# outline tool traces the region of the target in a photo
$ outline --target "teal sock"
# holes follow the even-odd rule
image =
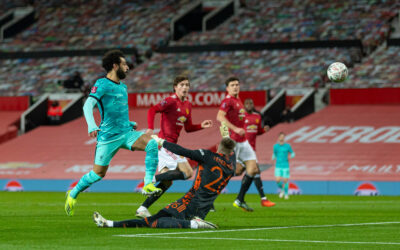
[[[281,190],[283,187],[283,183],[284,182],[280,181],[278,182],[277,183],[278,186]]]
[[[285,183],[284,187],[284,191],[285,195],[288,195],[289,183],[288,181],[287,183]]]
[[[153,139],[151,139],[146,146],[145,151],[146,151],[145,162],[145,170],[144,185],[151,183],[156,172],[158,164],[158,147],[157,142]]]
[[[79,194],[79,193],[84,191],[85,190],[94,183],[102,179],[102,177],[98,176],[93,170],[83,176],[82,177],[74,188],[72,190],[71,189],[70,196],[75,199]]]

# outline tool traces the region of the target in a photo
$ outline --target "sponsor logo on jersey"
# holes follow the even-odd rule
[[[257,125],[250,125],[246,127],[247,132],[253,133],[258,131],[258,129]]]
[[[186,119],[187,120],[185,116],[181,116],[176,119],[181,123],[182,123],[182,126],[185,121],[186,123]]]
[[[91,93],[96,93],[97,91],[98,86],[97,88],[97,86],[93,86],[91,90]]]
[[[354,193],[354,195],[359,196],[375,196],[379,194],[378,190],[377,189],[372,183],[369,183],[365,182],[367,183],[362,183],[362,184],[358,186]]]

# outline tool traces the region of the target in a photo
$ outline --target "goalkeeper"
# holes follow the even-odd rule
[[[199,165],[194,183],[190,190],[181,198],[176,201],[171,203],[154,215],[143,219],[133,219],[121,221],[113,221],[107,220],[101,216],[98,212],[94,212],[93,219],[98,227],[141,227],[164,228],[190,228],[195,229],[200,228],[217,229],[216,225],[210,222],[204,220],[218,195],[224,189],[235,172],[236,164],[234,149],[236,143],[230,138],[227,127],[222,123],[221,132],[223,138],[220,142],[216,153],[206,149],[190,150],[173,143],[164,140],[153,135],[153,138],[157,141],[158,145],[178,155],[182,155],[198,162]]]

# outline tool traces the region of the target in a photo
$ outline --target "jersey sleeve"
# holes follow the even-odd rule
[[[84,116],[86,121],[88,125],[88,133],[90,133],[96,130],[99,130],[98,126],[96,124],[93,114],[93,109],[97,102],[98,101],[94,98],[90,96],[88,97],[83,107]]]
[[[186,132],[194,132],[202,129],[201,124],[193,124],[192,119],[192,113],[191,108],[190,106],[189,111],[188,118],[186,122],[184,123],[184,127]]]
[[[276,145],[274,145],[273,149],[272,160],[274,160],[278,157],[276,157],[277,154],[276,149]]]
[[[190,150],[182,147],[174,143],[169,142],[164,140],[163,147],[171,152],[182,156],[187,157],[200,163],[204,162],[205,152],[206,151],[201,149],[197,150]]]
[[[229,99],[224,99],[221,104],[219,110],[221,110],[225,112],[226,114],[230,109],[230,103]]]
[[[91,89],[89,96],[94,97],[95,99],[99,101],[102,98],[106,91],[106,89],[105,85],[98,82],[97,81]]]
[[[293,158],[295,157],[295,153],[289,143],[288,145],[288,149],[290,153],[292,159]]]
[[[147,120],[148,122],[148,128],[153,130],[154,128],[154,122],[156,113],[160,113],[163,112],[169,108],[170,105],[171,107],[172,102],[167,100],[169,99],[167,98],[164,99],[164,100],[152,107],[148,110]]]
[[[265,133],[266,132],[262,126],[261,120],[261,116],[258,116],[259,121],[257,125],[258,129],[257,135],[260,135]]]

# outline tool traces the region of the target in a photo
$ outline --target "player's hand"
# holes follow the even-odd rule
[[[98,137],[97,136],[98,132],[99,131],[101,130],[95,130],[89,133],[89,137],[94,138]]]
[[[160,138],[156,135],[151,135],[152,138],[157,142],[158,146],[162,147],[163,143],[165,140],[165,139]]]
[[[152,129],[147,129],[146,132],[146,134],[151,135],[155,134],[154,133]]]
[[[208,128],[212,127],[213,123],[212,120],[205,120],[201,123],[201,127],[204,128]]]
[[[226,122],[222,122],[220,127],[220,131],[221,135],[223,138],[228,137],[229,137],[229,130],[225,123]]]
[[[266,133],[270,128],[270,126],[266,125],[267,126],[263,126],[265,127],[263,128]]]
[[[137,123],[133,121],[130,121],[130,126],[131,124],[132,128],[136,130],[138,126],[137,127]]]
[[[245,130],[243,128],[239,128],[237,126],[234,130],[234,132],[242,136],[246,135],[245,134]]]

